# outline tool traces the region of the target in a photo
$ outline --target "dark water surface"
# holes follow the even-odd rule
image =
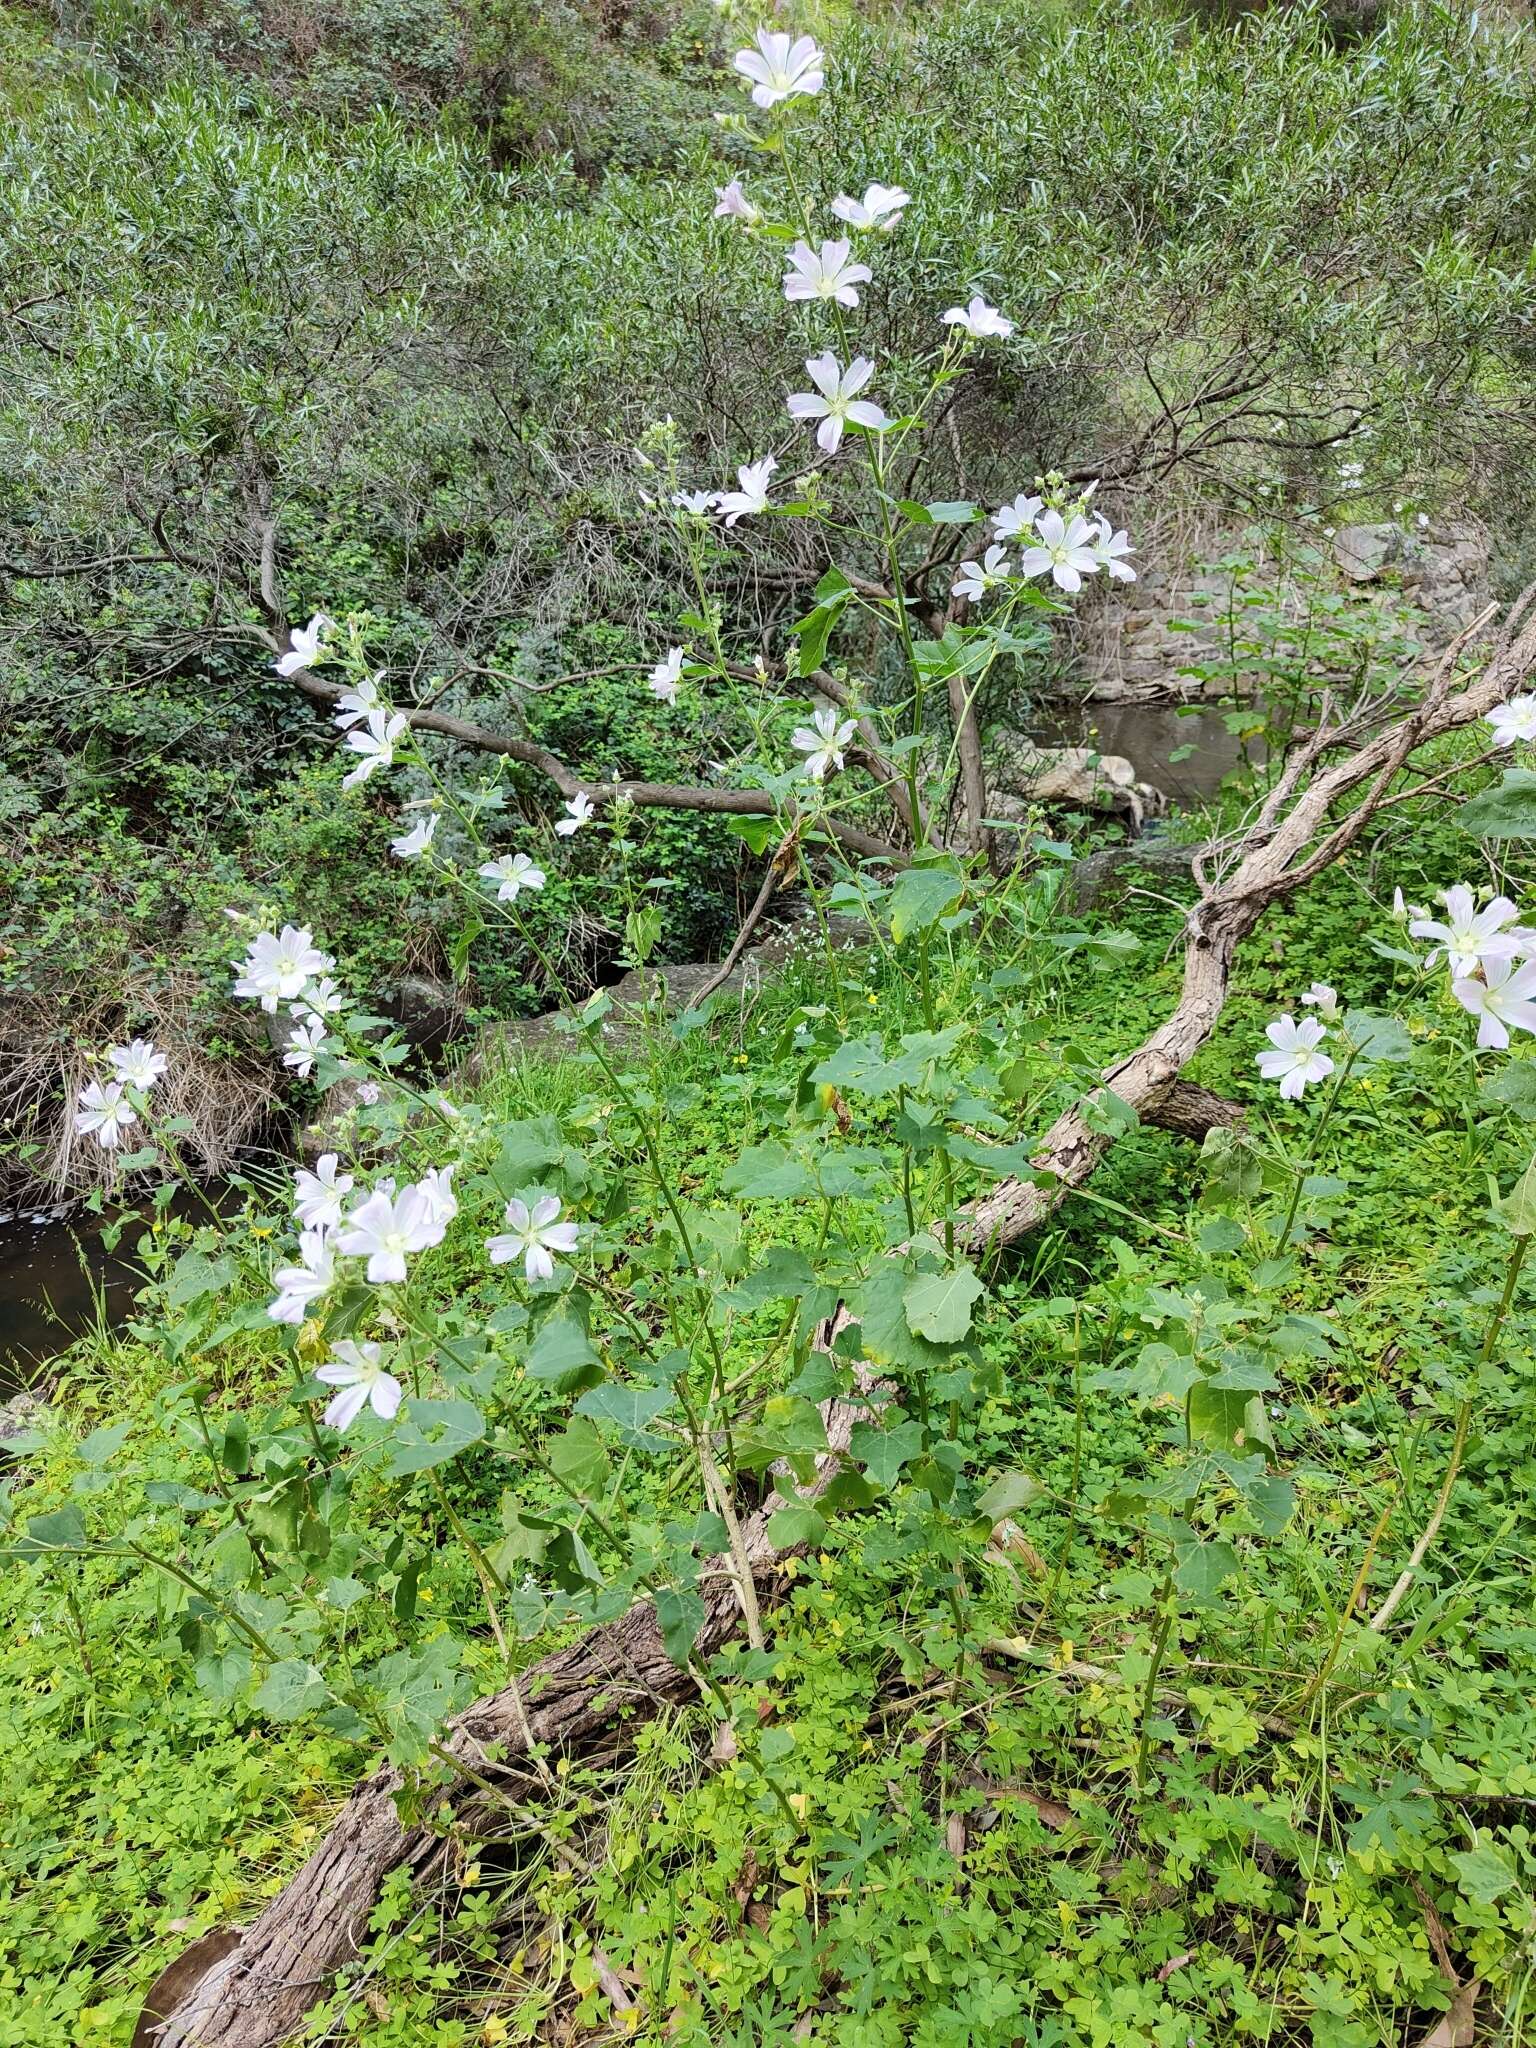
[[[41,1367],[97,1321],[99,1299],[104,1301],[106,1321],[117,1324],[130,1310],[136,1274],[125,1254],[140,1234],[130,1222],[114,1255],[100,1241],[101,1222],[82,1206],[66,1211],[40,1209],[0,1210],[0,1299],[0,1396],[39,1377]]]
[[[1202,803],[1218,795],[1225,777],[1244,765],[1240,741],[1226,728],[1224,706],[1096,702],[1075,700],[1041,704],[1031,725],[1032,735],[1048,745],[1093,746],[1101,753],[1125,756],[1132,762],[1140,779],[1164,791],[1175,804]],[[1262,762],[1263,750],[1250,741],[1250,759]],[[1181,761],[1169,758],[1191,747],[1195,750]]]

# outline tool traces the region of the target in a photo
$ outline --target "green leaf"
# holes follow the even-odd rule
[[[870,1480],[884,1490],[889,1490],[896,1482],[903,1467],[921,1453],[924,1433],[917,1421],[905,1421],[886,1429],[872,1423],[856,1423],[850,1433],[850,1454],[863,1465]]]
[[[819,1544],[826,1535],[828,1526],[824,1517],[817,1509],[807,1504],[796,1504],[778,1509],[769,1518],[766,1531],[769,1542],[778,1550]]]
[[[1536,1058],[1509,1058],[1481,1082],[1478,1093],[1482,1098],[1508,1107],[1522,1121],[1536,1121]]]
[[[947,1272],[919,1275],[910,1280],[902,1293],[908,1328],[932,1342],[942,1344],[956,1343],[970,1331],[975,1303],[985,1294],[985,1288],[970,1265],[964,1263]]]
[[[970,524],[979,516],[976,504],[964,501],[935,501],[922,507],[931,522],[939,524]]]
[[[447,1462],[485,1435],[485,1421],[476,1405],[460,1397],[443,1400],[411,1399],[404,1418],[388,1441],[387,1475],[396,1477],[418,1472]]]
[[[576,1413],[613,1424],[624,1435],[639,1442],[644,1447],[663,1444],[665,1439],[646,1434],[646,1425],[674,1405],[674,1394],[668,1386],[637,1387],[611,1381],[585,1393],[576,1404]]]
[[[884,1261],[859,1290],[856,1307],[863,1355],[875,1364],[920,1372],[942,1372],[951,1366],[953,1354],[949,1348],[935,1344],[912,1329],[907,1317],[904,1293],[910,1277],[895,1260]]]
[[[272,1665],[253,1699],[253,1704],[273,1720],[286,1722],[314,1709],[328,1698],[328,1689],[322,1672],[312,1663],[299,1659],[284,1659]]]
[[[1247,1233],[1243,1226],[1234,1218],[1224,1215],[1214,1215],[1201,1224],[1198,1233],[1199,1248],[1206,1256],[1217,1256],[1238,1250],[1246,1243]]]
[[[727,1193],[751,1199],[791,1200],[819,1193],[818,1184],[808,1165],[777,1141],[748,1147],[726,1172],[722,1184]]]
[[[1385,1063],[1402,1063],[1412,1058],[1413,1046],[1407,1030],[1396,1017],[1364,1010],[1351,1009],[1344,1015],[1342,1032],[1357,1048],[1357,1065],[1368,1066]]]
[[[1254,1394],[1238,1389],[1226,1389],[1202,1379],[1190,1388],[1187,1413],[1191,1440],[1218,1450],[1248,1450],[1256,1446],[1268,1446],[1272,1440],[1263,1401]]]
[[[186,1252],[178,1261],[166,1291],[166,1303],[172,1307],[184,1307],[205,1296],[221,1290],[239,1275],[238,1262],[231,1256],[212,1258],[197,1252]]]
[[[584,1498],[595,1496],[605,1488],[611,1468],[609,1452],[595,1422],[588,1415],[575,1416],[565,1430],[547,1442],[545,1452],[552,1470],[574,1493]]]
[[[1180,1592],[1197,1604],[1205,1604],[1213,1598],[1225,1581],[1239,1572],[1240,1564],[1236,1551],[1230,1543],[1219,1540],[1194,1542],[1179,1550],[1175,1582]]]
[[[569,1301],[563,1303],[541,1323],[527,1357],[524,1369],[530,1379],[553,1386],[559,1393],[571,1393],[600,1381],[602,1369],[583,1322]]]
[[[1536,1157],[1506,1196],[1502,1196],[1492,1205],[1495,1214],[1502,1225],[1512,1236],[1519,1238],[1529,1235],[1536,1229]]]
[[[1490,1905],[1518,1882],[1512,1858],[1506,1850],[1498,1847],[1478,1847],[1468,1851],[1453,1853],[1448,1859],[1457,1874],[1459,1888],[1479,1904]]]
[[[22,1557],[34,1557],[56,1551],[77,1551],[85,1548],[87,1543],[86,1527],[80,1510],[73,1506],[66,1506],[45,1514],[28,1518],[25,1536],[12,1545],[12,1553]]]
[[[656,1593],[654,1602],[656,1617],[668,1656],[680,1668],[686,1667],[705,1618],[705,1605],[697,1592],[679,1588],[663,1588]]]
[[[1526,769],[1505,769],[1500,783],[1463,803],[1454,813],[1455,820],[1463,830],[1482,840],[1526,840],[1536,838],[1536,772]]]
[[[777,821],[771,816],[743,816],[729,818],[726,823],[726,831],[744,842],[755,855],[762,856],[780,834]]]
[[[899,944],[914,933],[928,930],[957,903],[965,887],[964,877],[950,867],[910,867],[901,873],[892,885],[887,905],[887,915],[893,940]]]
[[[1044,1494],[1045,1490],[1033,1475],[1015,1470],[1001,1474],[978,1496],[975,1504],[976,1512],[993,1527],[1030,1505]]]
[[[78,1455],[88,1466],[102,1466],[123,1446],[133,1427],[131,1420],[112,1425],[104,1425],[92,1430],[78,1446]]]

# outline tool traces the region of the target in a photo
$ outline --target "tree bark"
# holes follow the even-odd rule
[[[1196,861],[1203,892],[1186,919],[1184,982],[1176,1008],[1137,1050],[1105,1072],[1104,1086],[1145,1120],[1196,1135],[1239,1118],[1241,1109],[1180,1080],[1181,1068],[1209,1040],[1223,1008],[1236,948],[1272,903],[1304,886],[1354,843],[1416,748],[1482,718],[1536,672],[1535,586],[1515,606],[1481,678],[1452,694],[1454,660],[1483,619],[1444,654],[1416,710],[1380,731],[1358,718],[1321,726],[1291,758],[1245,834],[1232,846],[1227,879],[1206,880],[1212,857]],[[237,1950],[216,1960],[193,1989],[178,1988],[173,2009],[145,2035],[158,2048],[275,2048],[297,2028],[336,1970],[353,1956],[382,1882],[396,1868],[429,1872],[444,1854],[441,1835],[401,1825],[394,1803],[401,1776],[387,1767],[358,1786],[314,1855],[244,1934]],[[535,1742],[573,1751],[694,1691],[693,1680],[668,1658],[651,1604],[643,1601],[619,1620],[533,1666],[519,1682]],[[1037,1157],[1047,1181],[1008,1181],[969,1208],[964,1239],[977,1252],[1009,1245],[1030,1231],[1093,1172],[1112,1142],[1076,1105],[1051,1126]],[[528,1749],[518,1693],[511,1688],[470,1708],[452,1727],[446,1748],[475,1777],[458,1780],[441,1795],[467,1830],[488,1812],[497,1780],[513,1778]],[[707,1615],[697,1654],[710,1655],[740,1626],[739,1606],[724,1568],[716,1566],[701,1587]],[[829,1452],[820,1462],[818,1486],[830,1481],[862,1405],[833,1403],[826,1412]],[[761,1568],[773,1561],[765,1530],[772,1500],[744,1525],[749,1557]],[[1364,791],[1336,824],[1328,823],[1336,804]]]

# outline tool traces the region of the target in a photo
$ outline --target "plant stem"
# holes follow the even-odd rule
[[[1150,1739],[1150,1722],[1155,1703],[1156,1688],[1176,1615],[1176,1607],[1173,1599],[1174,1565],[1170,1560],[1159,1593],[1159,1602],[1162,1610],[1141,1702],[1135,1770],[1135,1784],[1138,1792],[1145,1791]]]
[[[1488,1326],[1474,1375],[1474,1389],[1461,1401],[1457,1413],[1450,1460],[1432,1513],[1401,1574],[1367,1626],[1380,1633],[1405,1596],[1444,1519],[1465,1452],[1476,1393],[1476,1379],[1491,1358],[1498,1334],[1509,1312],[1519,1275],[1531,1241],[1527,1234],[1516,1238],[1508,1261],[1503,1292]]]

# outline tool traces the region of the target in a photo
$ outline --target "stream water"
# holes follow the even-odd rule
[[[39,1378],[47,1362],[99,1319],[118,1324],[131,1307],[135,1271],[127,1258],[106,1251],[97,1220],[81,1206],[69,1211],[36,1208],[9,1211],[0,1206],[0,1397]],[[1217,794],[1225,777],[1241,764],[1241,747],[1226,727],[1220,707],[1074,702],[1040,706],[1030,728],[1043,744],[1083,746],[1130,758],[1140,778],[1166,791],[1175,804],[1201,803]]]

